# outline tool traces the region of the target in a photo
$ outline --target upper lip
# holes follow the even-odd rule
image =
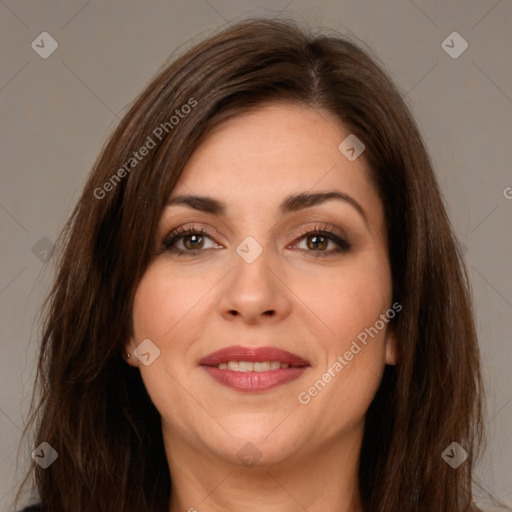
[[[290,352],[274,347],[269,346],[263,347],[255,347],[249,348],[238,345],[221,349],[210,354],[202,358],[199,362],[200,365],[209,366],[216,366],[222,362],[237,361],[249,361],[253,362],[276,361],[283,363],[287,363],[291,366],[309,366],[309,362],[303,358]]]

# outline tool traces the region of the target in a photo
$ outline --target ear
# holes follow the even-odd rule
[[[385,363],[388,365],[396,365],[398,357],[397,344],[396,335],[393,326],[389,326],[386,333],[385,342]]]
[[[134,367],[139,367],[138,360],[135,356],[134,352],[136,345],[134,338],[131,336],[128,342],[125,344],[124,349],[122,356],[126,363]],[[129,358],[128,356],[129,353]]]

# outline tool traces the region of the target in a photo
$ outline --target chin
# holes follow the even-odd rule
[[[251,467],[255,465],[259,467],[267,467],[283,463],[293,458],[294,454],[307,442],[307,435],[303,432],[294,432],[278,426],[282,419],[271,423],[267,422],[252,423],[249,428],[246,423],[238,429],[233,427],[226,428],[234,437],[225,436],[222,442],[211,448],[221,457],[226,459],[230,463]]]

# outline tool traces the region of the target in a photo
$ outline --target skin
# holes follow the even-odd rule
[[[356,477],[366,412],[376,392],[386,363],[395,364],[395,342],[388,324],[306,405],[298,402],[298,393],[305,391],[349,348],[354,339],[391,307],[392,287],[382,203],[370,181],[364,155],[351,162],[337,148],[350,132],[326,111],[279,102],[229,120],[210,133],[192,155],[171,195],[191,194],[211,196],[228,204],[225,217],[203,212],[181,205],[168,206],[163,213],[155,246],[155,255],[137,288],[133,310],[134,336],[125,347],[130,354],[147,337],[160,349],[160,356],[146,367],[133,355],[127,363],[139,367],[145,386],[162,419],[165,447],[173,484],[169,512],[237,510],[291,512],[295,510],[357,512],[361,509]],[[203,356],[232,345],[278,347],[304,357],[311,365],[300,378],[265,392],[249,393],[232,390],[214,381],[198,363]],[[363,208],[366,218],[347,201],[334,200],[282,215],[278,206],[289,194],[335,191],[349,195]],[[209,235],[194,242],[199,249],[182,257],[162,248],[161,242],[173,228],[185,225],[205,229]],[[352,247],[346,252],[335,252],[337,245],[332,241],[322,248],[327,257],[315,257],[322,250],[310,245],[313,236],[303,235],[318,228],[330,228],[347,238]],[[248,264],[234,249],[249,235],[264,249],[254,262]],[[261,458],[250,468],[241,461],[236,453],[250,441]],[[176,241],[176,248],[195,247],[189,238]]]

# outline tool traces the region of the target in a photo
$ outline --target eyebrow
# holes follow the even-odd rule
[[[303,192],[286,197],[279,207],[280,213],[284,215],[291,212],[319,205],[327,201],[335,199],[343,201],[351,205],[363,218],[368,226],[368,218],[362,206],[352,197],[344,193],[336,191],[330,191],[331,192],[311,193]],[[189,195],[179,195],[168,199],[167,206],[178,205],[186,206],[204,212],[220,216],[226,216],[227,205],[221,201],[207,196]]]

